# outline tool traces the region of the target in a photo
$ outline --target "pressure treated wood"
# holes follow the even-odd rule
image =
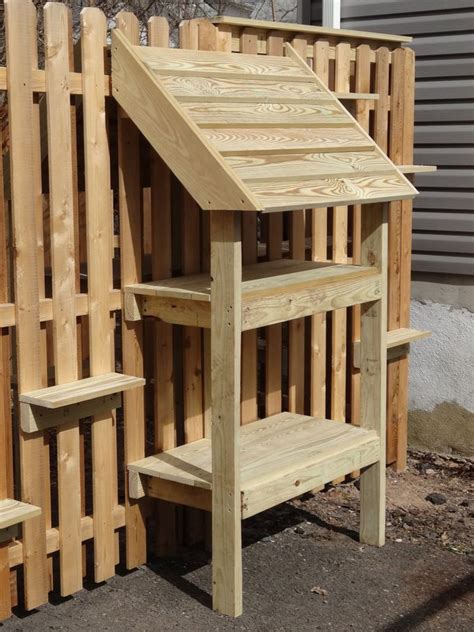
[[[56,409],[62,407],[121,392],[144,385],[145,381],[144,378],[129,376],[117,373],[107,373],[100,375],[35,391],[23,393],[20,397],[21,402],[52,409]]]
[[[286,56],[257,55],[257,34],[241,32],[241,53],[131,46],[118,33],[114,33],[113,56],[113,88],[115,97],[183,183],[202,208],[254,211],[292,210],[414,197],[416,190],[376,146],[368,135],[306,63],[307,39],[297,35],[286,47]],[[337,65],[343,58],[345,79],[335,86],[345,97],[349,91],[350,47],[348,43],[338,44]],[[260,152],[266,156],[266,162],[238,161],[239,154],[254,159]],[[282,152],[286,151],[285,162],[280,166]],[[192,155],[200,155],[199,161],[192,161]]]
[[[431,336],[431,332],[426,330],[418,330],[411,328],[400,328],[400,329],[388,331],[386,335],[387,361],[405,355],[409,352],[409,347],[412,342],[425,339]],[[353,342],[353,363],[354,367],[360,367],[360,339]]]
[[[369,267],[281,259],[243,267],[242,296],[242,327],[244,331],[335,309],[376,299],[380,294],[380,279],[376,270]],[[191,318],[203,327],[209,327],[211,310],[210,277],[202,274],[188,277],[176,277],[172,279],[128,286],[125,291],[141,297],[141,313],[184,324]]]
[[[345,475],[354,469],[372,464],[379,459],[380,443],[376,432],[357,428],[348,424],[335,424],[331,421],[292,413],[281,413],[244,426],[240,430],[240,453],[241,517],[246,518],[275,505],[300,495],[339,476]],[[205,438],[129,465],[129,470],[150,477],[208,490],[212,490],[211,440]]]
[[[33,505],[9,498],[4,499],[0,499],[0,530],[8,528],[40,515],[41,513],[41,508]]]

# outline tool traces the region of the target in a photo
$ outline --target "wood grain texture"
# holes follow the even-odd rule
[[[99,79],[104,73],[104,48],[106,44],[106,23],[104,14],[96,8],[85,8],[81,13],[81,50],[84,91],[83,97],[87,238],[89,319],[89,347],[91,376],[96,376],[110,372],[112,345],[109,311],[106,307],[108,294],[112,285],[112,227],[110,189],[110,164],[105,115],[105,96]],[[115,542],[112,512],[117,502],[115,495],[116,466],[115,443],[115,421],[111,411],[94,417],[92,425],[93,475],[94,546],[95,578],[97,582],[104,581],[115,574]]]
[[[202,208],[239,209],[254,209],[258,208],[236,177],[226,167],[216,152],[199,132],[197,126],[182,109],[177,109],[177,103],[154,79],[148,68],[141,62],[140,57],[149,52],[147,47],[131,47],[119,32],[113,31],[112,57],[113,89],[115,98],[131,117],[145,136]],[[200,155],[200,160],[192,162],[192,157]],[[152,53],[157,50],[162,52],[167,50],[153,48]],[[189,51],[184,50],[178,52],[190,55]]]
[[[211,215],[211,292],[213,308],[211,314],[212,426],[212,515],[213,607],[220,612],[232,616],[239,616],[242,611],[242,556],[240,492],[240,402],[241,352],[241,228],[239,215],[213,211]]]
[[[265,329],[265,412],[267,416],[279,413],[282,409],[282,327],[279,323]],[[266,254],[269,261],[280,259],[282,255],[283,223],[283,213],[276,213],[268,216],[266,225],[267,233]],[[284,50],[284,40],[282,34],[271,30],[267,36],[267,54],[283,56]]]
[[[242,334],[241,367],[242,367],[241,382],[241,423],[244,424],[255,421],[258,417],[257,402],[258,344],[257,337],[258,333],[255,329]],[[257,260],[258,237],[257,232],[257,213],[245,213],[242,219],[242,265],[256,264]],[[257,34],[254,30],[244,29],[241,34],[241,54],[257,54]]]
[[[378,461],[380,443],[376,432],[293,413],[281,413],[245,426],[241,431],[242,454],[240,480],[242,495],[241,514],[245,518],[290,499],[329,481],[336,475],[345,474],[362,464],[369,465]],[[155,455],[131,465],[132,470],[152,480],[167,482],[185,486],[201,494],[205,490],[213,490],[213,469],[211,461],[211,443],[208,438],[189,445],[177,448],[166,455]],[[175,498],[185,499],[182,492],[178,487]]]
[[[361,428],[375,431],[380,438],[380,447],[379,460],[361,473],[360,484],[361,509],[360,528],[360,536],[361,542],[378,546],[383,546],[385,539],[385,493],[386,433],[386,402],[387,362],[386,353],[387,299],[386,289],[387,277],[387,205],[374,205],[362,216],[361,247],[361,264],[371,265],[378,269],[382,277],[383,289],[381,299],[361,306],[361,405],[360,424]]]
[[[122,110],[118,111],[118,149],[121,281],[123,285],[140,281],[142,277],[142,221],[139,131]],[[145,456],[145,423],[144,380],[140,380],[140,385],[123,394],[123,407],[125,438],[125,461],[130,462]],[[125,498],[126,524],[126,564],[128,569],[135,568],[146,561],[146,528],[145,509],[144,504],[131,499],[128,489]],[[144,376],[143,339],[143,322],[126,323],[122,310],[122,364],[124,372],[137,376]],[[128,39],[135,44],[139,42],[139,24],[137,18],[131,13],[121,12],[116,17],[117,28],[121,30]]]
[[[75,310],[76,280],[75,274],[74,191],[70,94],[67,77],[71,69],[72,49],[71,17],[66,6],[58,4],[48,4],[44,11],[46,44],[46,86],[49,170],[50,188],[51,253],[53,282],[53,341],[56,384],[75,382],[78,377],[77,337]],[[80,535],[81,509],[80,445],[79,421],[75,420],[59,428],[57,432],[58,497],[60,535],[60,574],[61,596],[67,596],[82,589],[82,543]]]
[[[38,131],[34,129],[38,120],[33,109],[31,85],[31,72],[37,58],[32,43],[36,41],[36,9],[28,0],[5,3],[7,65],[10,70],[8,74],[10,153],[10,177],[11,183],[13,241],[16,255],[14,268],[17,368],[19,393],[43,386],[42,379],[42,357],[39,309],[40,285],[37,266],[37,189],[39,161],[35,159],[39,152]],[[40,433],[30,436],[20,432],[21,499],[25,502],[45,509],[43,513],[25,523],[23,530],[25,597],[26,609],[34,609],[47,601],[49,587],[45,535],[48,500],[45,481],[49,478],[44,438]]]

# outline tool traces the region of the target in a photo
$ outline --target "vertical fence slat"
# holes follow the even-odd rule
[[[346,367],[347,345],[347,309],[340,309],[332,312],[332,352],[331,375],[331,420],[344,421],[346,417]],[[334,206],[333,211],[333,235],[332,258],[335,263],[347,263],[348,223],[348,208],[344,206]],[[341,92],[349,92],[350,86],[350,44],[346,42],[336,44],[335,75],[334,90]]]
[[[50,2],[44,9],[45,21],[48,151],[50,187],[49,207],[51,228],[50,232],[53,293],[53,341],[56,384],[71,382],[78,379],[75,298],[76,290],[74,244],[74,207],[71,116],[68,78],[72,40],[68,8],[64,5]],[[81,488],[79,419],[58,428],[57,434],[58,494],[60,551],[60,583],[62,596],[70,595],[82,588]]]
[[[288,355],[289,360],[288,373],[288,407],[290,412],[304,414],[305,390],[305,319],[296,319],[289,322],[289,344]],[[290,256],[294,259],[304,260],[306,253],[305,210],[297,210],[289,214],[290,228]],[[297,36],[292,39],[291,44],[299,55],[306,61],[307,53],[307,38],[303,36]]]
[[[110,161],[106,127],[104,85],[104,55],[106,43],[106,22],[104,14],[96,8],[86,8],[81,11],[81,47],[83,82],[84,134],[86,201],[88,278],[90,370],[93,377],[110,371],[111,357],[111,334],[109,304],[109,293],[112,286],[111,242],[112,236],[110,185]],[[111,411],[94,417],[92,424],[94,542],[95,581],[99,582],[115,575],[115,535],[112,515],[115,502],[116,457],[114,453],[115,439],[114,417]]]
[[[311,316],[311,392],[310,396],[311,414],[326,419],[326,359],[327,351],[326,347],[327,321],[325,312]],[[312,210],[312,261],[326,261],[328,245],[327,235],[328,229],[328,208],[318,208]],[[326,86],[329,82],[329,41],[320,40],[314,43],[314,71]]]
[[[140,161],[140,135],[138,129],[122,109],[118,107],[118,158],[119,182],[120,242],[121,281],[123,286],[142,281],[142,258],[143,254]],[[123,406],[125,441],[125,465],[145,457],[145,419],[144,388],[136,388],[123,394]],[[126,523],[126,564],[129,569],[137,567],[146,561],[146,531],[144,501],[130,499],[128,492],[128,477],[126,477],[126,494],[125,501]],[[143,376],[144,371],[143,348],[143,321],[128,322],[124,319],[122,309],[122,366],[125,374],[139,376]],[[139,22],[132,13],[120,12],[116,17],[117,28],[135,45],[139,45]]]
[[[12,480],[12,430],[10,384],[10,336],[8,328],[0,328],[0,500],[12,496],[13,489]],[[0,162],[0,304],[8,302],[9,295],[8,288],[8,267],[7,250],[8,232],[6,206],[4,196],[3,159]],[[0,542],[0,622],[10,616],[12,603],[10,585],[9,550],[9,541]],[[3,145],[3,136],[0,129],[0,149]]]
[[[40,288],[37,253],[37,194],[36,190],[38,175],[35,171],[39,164],[31,157],[40,149],[35,144],[35,121],[31,80],[32,60],[36,60],[36,54],[33,50],[32,26],[36,37],[36,11],[32,3],[27,0],[5,2],[7,58],[8,72],[10,152],[10,171],[12,203],[12,219],[15,255],[14,270],[18,384],[19,393],[42,387],[41,346],[39,311],[39,296]],[[24,523],[23,528],[23,541],[25,588],[25,604],[27,609],[34,609],[47,601],[49,587],[46,554],[46,514],[42,514]],[[47,506],[46,485],[50,473],[46,471],[45,444],[43,433],[26,434],[19,430],[21,490],[22,500],[39,506],[44,510]]]
[[[359,93],[370,93],[371,83],[371,51],[369,46],[364,44],[357,47],[356,51],[355,74],[355,91]],[[350,419],[352,424],[358,425],[360,416],[360,371],[351,361],[350,365],[351,379],[351,390]],[[353,209],[352,234],[352,263],[359,265],[361,256],[361,216],[364,211],[362,205],[355,205]],[[369,100],[357,100],[355,106],[355,117],[365,131],[369,132]],[[350,350],[352,358],[353,343],[360,339],[360,305],[352,307],[351,330],[351,341]]]
[[[241,404],[241,423],[245,424],[254,421],[258,418],[257,405],[257,338],[258,330],[254,329],[242,333],[242,356],[241,365],[242,369],[241,384],[242,391]],[[257,228],[257,212],[245,212],[242,216],[242,265],[248,265],[257,263],[257,249],[258,245]],[[246,54],[257,54],[257,34],[254,29],[243,29],[240,38],[240,52]]]
[[[265,333],[266,338],[265,347],[265,415],[269,416],[281,412],[282,408],[282,324],[276,324],[266,328]],[[267,260],[281,259],[282,255],[283,225],[283,213],[270,213],[267,219]],[[274,56],[284,56],[284,39],[280,31],[270,31],[267,37],[267,54]]]
[[[154,324],[154,416],[154,445],[155,451],[169,450],[176,446],[176,414],[174,394],[173,365],[173,325],[157,320]],[[151,156],[152,270],[153,280],[165,279],[172,276],[171,181],[172,176],[169,169],[154,151],[150,149]],[[168,553],[176,549],[176,506],[170,503],[157,501],[156,510],[157,533],[156,552],[160,554]],[[165,47],[169,46],[169,26],[165,18],[153,17],[148,21],[148,45]]]

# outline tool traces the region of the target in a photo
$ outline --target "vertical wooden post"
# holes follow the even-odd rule
[[[36,60],[36,51],[32,48],[36,38],[36,9],[29,0],[11,0],[5,3],[8,95],[10,143],[10,169],[12,204],[12,220],[15,257],[14,271],[17,360],[19,393],[43,387],[42,342],[40,325],[39,302],[40,286],[38,264],[37,239],[38,235],[37,190],[39,162],[36,158],[39,147],[36,143],[38,136],[35,127],[37,119],[34,113],[31,72]],[[20,430],[19,440],[20,450],[21,495],[23,501],[39,506],[44,509],[41,515],[25,522],[23,526],[23,541],[26,609],[34,609],[47,601],[49,585],[46,552],[46,515],[44,510],[48,505],[46,489],[46,482],[49,478],[44,437],[43,433],[27,434]]]
[[[346,421],[346,371],[347,349],[347,309],[339,309],[332,312],[332,354],[331,377],[331,419],[338,421]],[[348,206],[334,206],[333,211],[333,235],[332,258],[335,263],[347,263],[348,223]],[[349,92],[350,86],[350,44],[346,42],[341,42],[336,45],[335,74],[335,91]]]
[[[56,385],[78,380],[76,313],[75,308],[76,280],[75,276],[74,193],[70,95],[67,78],[70,69],[72,38],[69,10],[64,4],[48,3],[44,9],[45,23],[48,143],[50,191],[51,253],[53,285],[53,342]],[[67,596],[82,589],[81,488],[79,419],[57,428],[58,491],[60,556],[60,583],[62,596]]]
[[[10,333],[8,328],[0,328],[0,500],[12,496],[13,491],[12,470],[13,470],[11,400],[10,347]],[[3,160],[0,160],[0,303],[7,303],[9,299],[8,282],[8,258],[7,251],[8,235],[6,205],[4,195]],[[12,603],[10,585],[9,550],[9,541],[0,542],[0,622],[10,616]],[[2,147],[2,134],[0,129],[0,147]]]
[[[310,402],[311,414],[320,418],[326,418],[326,347],[327,319],[325,313],[320,313],[311,317],[311,389]],[[327,250],[328,212],[327,208],[317,208],[312,210],[312,261],[327,261]],[[320,40],[314,43],[314,71],[326,86],[329,82],[329,41]]]
[[[367,429],[376,430],[380,438],[380,456],[379,461],[365,469],[361,474],[360,483],[360,500],[361,504],[360,531],[361,542],[378,546],[383,546],[385,539],[385,520],[386,410],[386,344],[387,302],[386,298],[387,256],[387,204],[365,205],[362,211],[361,242],[361,265],[375,265],[380,271],[383,279],[381,300],[363,304],[361,310],[361,342],[360,346],[361,398],[360,426]]]
[[[265,413],[267,417],[281,412],[282,408],[282,326],[280,323],[266,327],[265,334]],[[267,260],[281,259],[282,255],[283,225],[283,213],[269,213],[267,219],[267,233],[266,237],[267,243]],[[270,31],[267,36],[267,54],[274,56],[284,56],[284,37],[280,31]]]
[[[119,205],[120,214],[121,278],[123,286],[142,281],[142,217],[140,163],[140,135],[138,129],[121,108],[118,108],[118,131]],[[123,400],[125,443],[125,464],[132,462],[145,457],[145,421],[144,388],[136,388],[124,393]],[[126,496],[125,500],[126,522],[126,564],[129,569],[137,567],[146,561],[146,528],[143,501],[131,499],[128,492],[128,477],[126,477]],[[124,373],[131,375],[142,376],[144,371],[143,356],[143,321],[129,322],[125,321],[122,309],[122,365]],[[116,18],[118,27],[135,46],[139,44],[139,24],[137,18],[132,13],[120,12]]]
[[[255,329],[247,331],[242,334],[242,377],[241,420],[243,425],[258,419],[257,404],[257,369],[258,365],[257,352],[257,334],[259,332]],[[248,265],[257,263],[258,240],[257,235],[257,212],[247,212],[242,216],[242,265]],[[257,54],[257,47],[258,39],[256,30],[251,28],[242,30],[240,37],[240,52],[244,54]]]
[[[88,272],[90,370],[93,377],[110,371],[112,346],[109,305],[109,295],[112,284],[112,266],[111,253],[112,227],[110,185],[110,162],[106,126],[104,84],[104,50],[106,43],[106,16],[97,8],[84,8],[81,13],[81,42],[83,86],[84,132]],[[116,503],[115,484],[116,477],[115,434],[114,416],[111,411],[94,417],[92,425],[93,482],[94,538],[95,579],[98,583],[112,577],[115,572],[115,542],[113,518],[113,509]]]
[[[240,213],[236,212],[211,211],[211,333],[212,413],[212,485],[213,607],[220,612],[232,616],[239,616],[242,610],[241,504],[240,483],[240,406],[241,354],[241,239]]]

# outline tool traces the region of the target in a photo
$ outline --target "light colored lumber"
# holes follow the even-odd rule
[[[381,272],[384,287],[380,299],[362,306],[361,311],[361,387],[360,398],[361,402],[360,421],[361,428],[376,432],[380,441],[380,451],[378,461],[363,471],[360,480],[360,538],[361,542],[378,546],[383,546],[385,539],[385,523],[386,403],[387,362],[385,345],[387,321],[387,301],[386,297],[387,269],[387,205],[372,205],[362,216],[361,249],[361,261],[364,266],[370,264]]]
[[[335,97],[340,100],[359,101],[376,101],[379,99],[379,95],[375,93],[363,92],[337,92],[333,92]]]
[[[72,35],[70,10],[64,5],[50,2],[45,8],[46,66],[48,149],[50,189],[49,199],[51,230],[51,249],[53,288],[53,341],[56,384],[75,381],[78,377],[75,301],[76,289],[74,248],[74,195],[70,93],[65,78],[70,70],[72,55]],[[79,419],[73,419],[57,429],[58,501],[60,533],[60,588],[62,596],[68,596],[82,589],[82,542],[80,536],[81,506],[80,444]],[[22,419],[22,426],[25,431],[25,418],[29,415],[25,410]]]
[[[0,328],[16,326],[15,304],[11,303],[2,303],[0,306]],[[40,322],[47,322],[53,320],[53,304],[52,299],[42,297],[39,301],[39,312]],[[89,310],[87,294],[76,294],[75,299],[75,316],[83,316],[88,314]],[[109,311],[115,311],[121,309],[121,291],[112,289],[109,293]]]
[[[20,395],[20,401],[26,403],[52,409],[55,409],[104,396],[125,391],[145,385],[144,378],[109,372],[89,378],[50,387],[36,391],[25,392]]]
[[[322,37],[333,37],[338,40],[345,38],[359,40],[370,40],[386,42],[401,43],[408,43],[412,41],[412,37],[389,34],[372,32],[366,32],[357,30],[339,29],[317,26],[259,20],[229,16],[219,16],[212,19],[212,23],[220,25],[229,25],[237,27],[252,27],[256,29],[272,31],[281,31],[285,33],[296,33],[309,36]]]
[[[41,514],[41,508],[33,505],[9,498],[4,499],[0,499],[0,530],[19,524],[25,521],[38,516]]]
[[[242,557],[240,487],[240,403],[241,357],[241,229],[239,213],[211,212],[211,291],[213,308],[211,314],[212,432],[211,448],[213,468],[212,477],[212,548],[213,608],[224,614],[238,617],[242,612]]]
[[[156,451],[169,449],[176,446],[176,416],[174,390],[173,344],[173,329],[170,323],[157,320],[154,325],[154,447]],[[171,195],[172,173],[157,153],[152,150],[150,171],[151,185],[152,271],[153,278],[166,278],[172,276]],[[176,509],[171,503],[156,503],[156,519],[159,526],[156,540],[157,554],[166,554],[175,551],[177,538]],[[169,45],[169,24],[165,17],[151,17],[148,23],[148,45],[165,47]]]
[[[375,151],[364,151],[338,152],[334,151],[329,153],[311,153],[286,155],[281,154],[261,156],[227,157],[226,162],[232,166],[237,174],[246,182],[282,182],[288,180],[296,180],[301,181],[314,179],[335,177],[340,178],[363,175],[364,172],[389,175],[391,170]]]
[[[101,78],[104,73],[104,51],[106,44],[106,16],[97,8],[84,8],[81,13],[81,54],[83,78],[83,91],[85,172],[89,308],[89,336],[90,370],[93,377],[110,372],[112,359],[112,348],[110,314],[107,305],[108,294],[112,285],[112,219],[110,191],[110,168],[105,113],[105,97]],[[109,411],[93,417],[92,428],[93,494],[94,526],[94,561],[95,579],[98,583],[115,575],[115,537],[112,516],[113,507],[117,504],[115,482],[117,476],[115,448],[115,426],[113,414]]]
[[[401,172],[405,174],[410,174],[427,173],[436,172],[439,167],[432,165],[399,165],[398,167]]]
[[[10,181],[12,201],[13,246],[16,253],[14,270],[15,286],[15,306],[18,389],[20,393],[42,386],[42,357],[39,308],[40,285],[38,268],[37,233],[37,190],[39,162],[37,158],[40,150],[36,125],[37,119],[33,104],[31,85],[31,72],[36,63],[36,52],[33,46],[36,41],[36,8],[27,0],[5,2],[6,49],[7,63],[9,70],[7,79],[8,95],[10,147]],[[48,503],[45,481],[49,476],[44,439],[41,434],[29,436],[20,431],[19,441],[20,451],[21,497],[24,502],[43,508],[43,512],[25,523],[23,528],[25,603],[27,609],[33,609],[47,602],[49,588],[45,534]]]
[[[250,330],[242,334],[241,365],[242,370],[241,379],[241,423],[244,424],[255,421],[258,417],[257,400],[257,381],[258,365],[257,330]],[[257,263],[258,256],[257,249],[258,238],[257,231],[257,213],[245,213],[242,218],[242,265],[248,265]],[[241,34],[241,48],[242,54],[257,54],[257,33],[250,29],[244,29]]]
[[[327,317],[325,312],[311,316],[311,338],[310,361],[311,370],[310,377],[310,410],[311,414],[322,418],[326,418],[326,391]],[[328,211],[326,207],[312,209],[311,240],[311,260],[316,261],[326,261],[328,254]],[[329,80],[329,42],[325,40],[319,40],[314,43],[313,49],[314,59],[314,70],[317,75],[324,85],[328,86]]]
[[[140,281],[142,274],[142,222],[140,156],[140,136],[137,128],[120,108],[118,114],[118,149],[121,281],[123,285]],[[145,456],[145,412],[144,389],[138,387],[127,391],[123,397],[123,407],[125,438],[125,461],[130,462]],[[126,524],[126,564],[128,569],[135,568],[146,562],[146,528],[143,504],[133,501],[127,488],[125,500]],[[142,322],[128,323],[122,310],[122,363],[124,371],[128,371],[137,376],[144,376],[143,344],[143,326]],[[140,36],[138,19],[131,13],[121,12],[116,17],[117,28],[134,44],[139,43]],[[141,386],[146,382],[141,379]]]
[[[308,153],[339,151],[359,151],[372,149],[373,145],[361,135],[359,131],[351,127],[328,127],[322,128],[285,129],[277,128],[247,129],[240,128],[216,129],[203,129],[202,134],[224,155],[237,156],[242,155],[252,157],[269,154]]]
[[[10,544],[8,552],[9,554],[9,563],[11,569],[22,564],[24,560],[24,548],[22,542],[18,540]],[[46,531],[46,546],[47,554],[51,555],[59,550],[59,532],[58,528],[48,528]],[[90,516],[83,516],[81,519],[81,537],[83,542],[93,539],[93,525],[94,519]],[[125,526],[125,511],[123,505],[118,505],[113,508],[112,516],[114,528],[118,529]]]
[[[252,78],[245,82],[231,78],[222,78],[166,75],[161,77],[160,81],[178,101],[190,103],[212,101],[236,103],[248,103],[252,102],[263,103],[289,103],[293,102],[310,103],[316,98],[324,96],[320,89],[311,82],[297,81],[286,82],[279,80],[271,81]]]
[[[329,123],[333,126],[339,125],[346,127],[350,125],[348,117],[330,100],[308,104],[300,103],[223,103],[219,102],[195,103],[180,103],[183,109],[198,126],[214,128],[225,127],[242,127],[246,128],[253,127],[281,127],[285,128],[292,127],[326,127]]]
[[[45,70],[34,68],[31,74],[31,86],[32,92],[43,93],[47,91],[47,80]],[[66,77],[69,89],[71,95],[83,95],[82,78],[82,73],[76,72],[67,72]],[[6,67],[0,67],[0,90],[7,90],[8,82],[7,76],[8,72]],[[108,97],[111,93],[111,83],[109,75],[104,75],[104,92]]]
[[[347,424],[335,424],[331,421],[292,413],[281,413],[244,426],[240,430],[241,454],[241,465],[242,519],[302,494],[356,468],[375,463],[379,457],[380,442],[376,432],[357,428]],[[129,469],[149,480],[153,478],[187,486],[192,490],[212,490],[211,440],[205,438],[197,442],[176,448],[168,453],[159,454],[130,465]]]
[[[308,181],[287,181],[283,183],[249,183],[249,187],[265,207],[264,212],[320,207],[329,205],[367,203],[372,200],[381,201],[386,201],[406,199],[412,197],[412,191],[401,181],[391,176],[375,175],[368,176],[353,176],[345,178],[341,182],[334,178],[325,178]]]
[[[259,209],[258,204],[254,203],[252,196],[247,194],[238,180],[225,165],[217,153],[199,132],[198,128],[185,112],[176,107],[177,103],[154,79],[150,71],[141,60],[137,53],[141,56],[148,54],[149,47],[131,47],[123,36],[114,30],[112,48],[113,92],[116,99],[133,120],[152,145],[196,200],[202,208],[241,209]],[[200,156],[199,161],[195,161],[190,165],[190,156]],[[190,55],[190,51],[173,49],[180,54]],[[167,49],[152,49],[163,51]]]
[[[46,408],[42,406],[29,404],[20,402],[20,410],[23,416],[21,420],[21,426],[23,431],[27,433],[35,433],[39,431],[53,428],[57,428],[59,432],[62,427],[67,426],[76,420],[87,418],[91,416],[101,414],[121,406],[122,400],[120,392],[108,395],[101,396],[78,403],[64,406],[60,408]]]
[[[401,328],[397,330],[387,331],[386,336],[387,360],[394,359],[406,354],[409,350],[409,345],[413,342],[427,338],[431,336],[431,332],[426,330],[419,330],[408,328]],[[353,362],[355,367],[360,367],[360,340],[355,340],[353,344]]]
[[[265,333],[265,412],[267,417],[282,411],[282,324],[277,324],[266,328]],[[282,258],[283,220],[283,214],[274,214],[267,217],[267,232],[266,255],[269,261]],[[283,36],[277,31],[270,31],[267,36],[267,54],[283,56]]]
[[[267,56],[263,57],[247,54],[231,55],[223,52],[196,50],[141,47],[134,47],[133,51],[153,73],[178,76],[182,75],[201,76],[213,78],[240,78],[244,77],[268,81],[282,80],[302,82],[308,79],[311,73],[303,71],[288,58]]]
[[[380,294],[380,283],[376,270],[366,267],[281,259],[243,267],[242,298],[242,330],[247,330],[331,310],[336,308],[372,300]],[[148,315],[153,315],[175,323],[173,305],[176,305],[176,322],[187,325],[192,317],[199,326],[209,327],[210,282],[209,275],[202,274],[189,277],[177,277],[164,281],[139,284],[127,287],[127,291],[143,295],[144,304],[156,302],[154,307],[148,308]]]

